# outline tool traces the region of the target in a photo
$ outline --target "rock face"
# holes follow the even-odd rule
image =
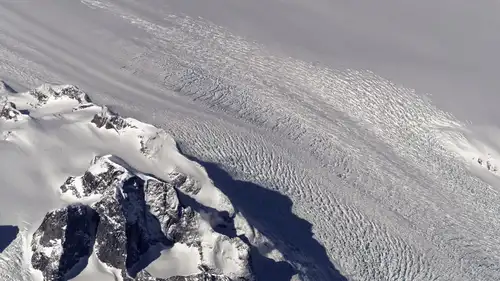
[[[1,104],[0,105],[0,118],[7,120],[11,120],[15,121],[19,120],[20,115],[21,115],[20,111],[18,111],[14,103],[6,101],[5,103]]]
[[[37,100],[37,105],[40,106],[46,104],[49,100],[68,99],[77,101],[80,104],[86,104],[91,102],[91,100],[87,94],[81,91],[78,87],[71,85],[66,85],[58,86],[46,84],[28,92]]]
[[[97,128],[113,129],[117,131],[119,131],[123,129],[131,126],[124,118],[118,115],[109,109],[105,107],[102,108],[104,109],[100,113],[95,115],[91,122],[95,124]]]
[[[172,241],[172,237],[168,233],[171,226],[179,220],[180,212],[180,203],[175,190],[172,185],[153,179],[147,181],[145,192],[145,199],[150,207],[148,211],[157,218],[160,224],[163,233],[165,233]]]
[[[69,177],[66,181],[60,188],[62,193],[68,193],[78,198],[82,198],[94,195],[104,195],[108,191],[112,190],[122,184],[126,176],[126,169],[121,166],[114,163],[106,157],[96,158],[91,162],[91,168],[85,172],[83,176],[73,177]]]
[[[164,181],[138,172],[126,165],[121,159],[109,155],[93,159],[89,169],[81,176],[68,178],[60,188],[61,193],[66,196],[72,196],[75,200],[92,199],[90,205],[74,205],[48,213],[40,228],[34,233],[32,247],[33,251],[32,266],[42,272],[45,280],[63,280],[71,274],[79,274],[77,266],[79,261],[86,261],[92,250],[103,264],[119,271],[123,280],[165,281],[186,280],[253,280],[249,266],[249,247],[237,237],[229,237],[216,232],[204,223],[202,215],[196,211],[200,208],[191,206],[194,200],[180,200],[199,191],[195,181],[180,173],[174,172]],[[154,277],[145,270],[148,265],[159,257],[162,250],[167,249],[177,242],[198,249],[199,273],[188,276],[175,276],[165,279]],[[233,263],[242,268],[238,271],[226,273],[219,266],[222,257],[219,248],[235,249],[237,254],[231,256]]]
[[[157,278],[153,277],[145,271],[143,271],[137,276],[136,280],[145,281],[232,281],[229,277],[222,275],[218,275],[207,273],[206,272],[194,275],[188,276],[176,276],[168,278]]]
[[[158,246],[162,249],[173,244],[162,231],[162,227],[158,218],[149,212],[149,208],[146,203],[144,190],[145,182],[137,176],[133,176],[125,180],[121,188],[108,194],[94,206],[102,219],[99,226],[96,244],[96,253],[98,258],[103,262],[113,267],[124,270],[128,276],[135,277],[138,272],[144,268],[144,263],[148,264],[152,261],[159,255]]]
[[[74,272],[79,271],[79,267],[85,267],[86,262],[92,251],[99,222],[99,217],[96,211],[89,207],[84,205],[73,205],[65,208],[53,211],[47,214],[42,223],[33,236],[31,246],[33,253],[31,260],[33,268],[40,270],[43,273],[45,280],[66,280],[73,277]]]

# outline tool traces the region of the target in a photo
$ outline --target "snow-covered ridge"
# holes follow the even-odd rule
[[[214,280],[226,280],[233,279],[252,280],[249,264],[249,247],[238,237],[231,238],[215,231],[203,221],[202,214],[192,209],[187,203],[179,199],[178,192],[191,195],[193,182],[183,175],[172,173],[169,181],[163,181],[133,170],[120,160],[112,155],[95,158],[87,171],[81,177],[70,177],[60,188],[62,193],[81,199],[94,195],[101,197],[88,206],[76,203],[48,213],[42,224],[34,234],[32,263],[35,268],[42,271],[47,280],[58,280],[62,276],[67,277],[81,261],[89,257],[93,249],[98,259],[107,266],[119,270],[122,278],[133,280],[165,280],[160,278],[154,278],[146,271],[142,271],[144,265],[155,260],[162,250],[168,250],[177,245],[182,245],[194,250],[184,257],[184,264],[194,264],[195,269],[187,280],[194,280],[200,276]],[[64,258],[65,253],[73,253],[79,257],[71,261]],[[84,245],[69,241],[85,241]],[[224,247],[226,253],[216,250]],[[82,199],[82,203],[90,203]],[[217,214],[207,214],[212,217]]]
[[[122,132],[95,128],[89,121],[102,109],[93,107],[61,113],[61,107],[53,107],[59,116],[48,113],[51,103],[30,112],[31,121],[11,122],[7,141],[1,143],[0,181],[10,192],[0,189],[0,218],[3,224],[24,226],[23,218],[35,231],[47,210],[58,209],[59,187],[70,176],[82,176],[94,156],[115,155],[142,172],[149,172],[161,178],[175,168],[189,170],[194,166],[181,161],[173,161],[177,154],[171,153],[168,135],[172,134],[185,153],[202,160],[211,177],[245,215],[255,227],[260,224],[287,259],[314,281],[337,280],[330,268],[335,267],[349,280],[432,280],[441,281],[500,280],[500,220],[496,219],[500,202],[500,178],[478,164],[477,157],[499,159],[498,136],[484,149],[474,144],[452,149],[461,139],[448,138],[448,130],[465,125],[432,104],[441,93],[446,105],[462,104],[457,100],[463,94],[482,105],[473,109],[465,103],[463,118],[495,115],[497,108],[476,95],[496,97],[495,68],[476,68],[466,62],[471,60],[462,52],[476,50],[459,43],[452,60],[442,60],[433,51],[453,54],[442,44],[446,30],[429,28],[437,37],[434,45],[413,23],[433,24],[413,14],[416,6],[403,3],[405,13],[416,21],[405,27],[398,25],[393,3],[385,7],[378,2],[342,1],[351,13],[345,13],[343,9],[324,9],[305,1],[218,1],[198,1],[196,5],[191,1],[127,0],[85,0],[79,1],[39,0],[30,1],[0,1],[0,77],[5,77],[18,90],[38,85],[44,81],[73,81],[121,113],[154,124],[159,124],[170,134],[144,138],[149,149],[145,160],[135,135],[145,133],[129,128]],[[473,3],[474,10],[457,4],[457,9],[431,9],[451,13],[458,24],[463,22],[465,10],[479,16],[484,6]],[[435,3],[419,1],[422,15],[426,15]],[[222,184],[216,173],[226,171],[231,175],[227,185]],[[452,33],[465,44],[468,39],[450,23]],[[489,46],[492,40],[468,40],[473,46]],[[383,25],[360,24],[371,16],[382,21]],[[149,165],[162,151],[165,155],[161,165]],[[325,22],[341,27],[340,40]],[[312,46],[311,55],[302,56],[302,43]],[[305,13],[319,24],[303,29],[310,21],[302,19]],[[175,253],[193,251],[181,245],[170,250]],[[198,198],[207,199],[206,186],[202,183]],[[254,25],[255,36],[244,31],[246,23]],[[26,278],[2,275],[1,280],[30,280]],[[394,75],[372,68],[373,64],[392,70]],[[16,130],[12,127],[32,124],[33,130]],[[390,18],[382,17],[370,8],[381,8]],[[196,181],[204,182],[205,177],[193,168]],[[15,176],[18,170],[29,171],[30,177]],[[243,187],[232,194],[226,191],[238,184]],[[370,32],[356,33],[358,28],[374,28]],[[443,88],[425,89],[429,85],[443,84]],[[351,56],[335,51],[343,46]],[[435,23],[443,22],[443,17],[435,14]],[[412,20],[404,15],[398,20],[408,23]],[[489,37],[489,32],[476,32],[469,28],[471,32]],[[495,28],[486,19],[479,24]],[[393,52],[383,46],[400,46]],[[106,280],[102,278],[83,278],[79,280]],[[166,257],[170,265],[180,263]],[[482,78],[493,82],[487,87]],[[398,77],[407,75],[413,82]],[[184,270],[185,274],[193,272],[191,267]],[[280,29],[266,28],[280,24]],[[328,12],[339,12],[334,18]],[[408,37],[408,28],[415,33]]]
[[[26,262],[16,266],[23,272],[33,272],[33,276],[48,281],[88,278],[98,270],[87,265],[97,263],[104,275],[125,280],[251,280],[255,278],[251,264],[250,249],[263,241],[270,245],[266,238],[259,234],[231,204],[228,198],[213,185],[201,166],[188,160],[179,153],[172,138],[163,130],[130,118],[124,118],[104,107],[94,104],[86,93],[71,85],[46,85],[24,93],[9,93],[1,98],[0,127],[2,134],[2,144],[16,147],[10,159],[20,177],[28,181],[38,183],[35,189],[29,190],[30,185],[21,180],[9,182],[14,194],[24,188],[19,196],[27,196],[40,202],[30,210],[12,206],[0,206],[0,213],[4,214],[8,209],[19,220],[16,224],[27,221],[31,226],[24,232],[25,248],[21,250]],[[0,266],[0,277],[12,272],[2,272]],[[13,255],[20,249],[13,249]],[[179,264],[173,268],[170,263]]]

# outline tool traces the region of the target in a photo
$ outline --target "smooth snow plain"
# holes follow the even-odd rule
[[[322,62],[321,53],[329,50],[304,46],[305,52],[292,50],[293,43],[282,39],[280,44],[272,44],[285,28],[253,29],[242,19],[243,28],[230,14],[240,8],[260,16],[256,4],[230,4],[222,0],[205,10],[173,1],[42,0],[38,1],[0,1],[0,77],[19,92],[47,83],[79,85],[98,103],[108,105],[118,112],[164,129],[174,138],[182,153],[203,166],[206,176],[256,228],[268,237],[297,272],[296,278],[307,280],[500,280],[500,223],[496,218],[500,204],[497,164],[500,131],[491,125],[479,126],[464,122],[436,106],[432,97],[413,90],[421,80],[397,76],[398,62],[387,68],[367,67],[361,62],[349,65],[351,59],[370,47],[371,42],[339,63],[354,69],[332,67],[333,56]],[[39,125],[39,132],[46,132],[34,145],[29,135],[19,139],[23,146],[2,143],[0,225],[17,225],[22,233],[36,227],[46,211],[58,204],[52,196],[39,196],[41,186],[58,186],[66,176],[79,173],[88,160],[61,151],[62,147],[74,146],[71,151],[95,151],[87,147],[94,141],[75,142],[79,130],[55,120]],[[304,3],[273,1],[277,16],[268,11],[261,21],[300,20],[299,14],[309,20],[335,6],[325,1],[315,9],[300,10]],[[23,257],[11,254],[23,242],[20,236],[0,254],[0,272],[12,280],[28,280],[24,271],[16,271],[9,267]],[[438,66],[440,60],[428,54],[443,54],[447,49],[415,30],[413,36],[376,41],[384,43],[405,42],[400,50],[415,48],[410,43],[427,38],[429,53],[417,51],[417,58],[429,56]],[[434,6],[422,11],[448,8],[458,15],[469,7],[463,0],[454,8],[450,1],[442,1],[442,6]],[[484,66],[467,60],[465,65],[444,65],[451,69],[480,69],[479,74],[489,78]],[[446,59],[450,63],[469,53],[457,48]],[[49,132],[56,129],[67,130],[62,140],[56,140]],[[446,94],[430,92],[441,97],[437,104],[454,104]],[[461,104],[454,113],[470,120]],[[486,100],[485,111],[490,112],[495,100]],[[436,90],[455,89],[425,85],[424,89]],[[466,71],[451,76],[463,81]],[[58,155],[58,161],[42,162],[36,159],[56,159],[51,155]],[[98,152],[111,153],[116,147],[112,146]],[[356,10],[347,4],[339,5],[346,10]],[[489,38],[487,34],[477,33],[480,39]],[[410,61],[403,70],[413,68]]]

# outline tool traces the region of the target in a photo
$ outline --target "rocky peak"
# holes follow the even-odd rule
[[[124,129],[124,128],[131,127],[131,124],[125,119],[109,109],[110,108],[104,107],[103,107],[102,111],[94,116],[94,118],[90,121],[94,124],[99,128],[112,129],[113,129],[118,132]]]
[[[86,104],[92,102],[88,95],[82,91],[77,87],[73,85],[56,85],[46,84],[28,92],[37,100],[37,105],[40,106],[46,104],[50,100],[55,100],[68,99],[77,101],[80,104]]]
[[[119,158],[108,155],[94,158],[89,168],[83,175],[69,178],[60,188],[63,194],[73,196],[79,200],[96,194],[99,198],[88,206],[74,205],[48,213],[45,219],[34,235],[32,245],[33,253],[32,266],[41,271],[46,281],[59,280],[71,273],[77,261],[84,260],[94,251],[98,259],[108,266],[120,270],[123,280],[153,281],[174,280],[231,280],[235,277],[239,280],[252,280],[251,271],[249,267],[249,247],[237,237],[228,237],[208,228],[205,234],[200,230],[211,226],[198,211],[199,206],[191,206],[193,199],[183,200],[193,190],[192,186],[199,186],[190,177],[178,172],[172,172],[166,181],[136,171],[128,166]],[[198,249],[200,263],[198,265],[200,272],[191,276],[176,276],[166,279],[153,277],[144,269],[160,256],[162,250],[170,248],[177,243],[181,243]],[[236,264],[242,268],[236,276],[227,276],[214,260],[214,250],[220,245],[231,247],[238,252]],[[74,255],[67,261],[63,251],[75,251]],[[84,238],[80,244],[64,241],[75,241]],[[84,226],[89,229],[85,232],[80,229]],[[209,242],[205,242],[206,235],[210,236]]]
[[[92,195],[103,195],[108,190],[109,190],[123,182],[126,177],[126,169],[110,160],[110,155],[105,157],[99,157],[94,159],[91,163],[92,164],[88,170],[81,176],[73,177],[69,177],[66,181],[60,188],[62,193],[68,193],[78,198],[83,198]]]
[[[3,105],[0,105],[0,118],[7,120],[11,120],[18,121],[20,116],[21,116],[21,112],[17,109],[15,104],[9,101],[4,100]]]
[[[89,207],[84,205],[70,205],[70,206],[49,212],[45,217],[42,223],[33,235],[31,246],[33,253],[31,260],[32,266],[43,273],[45,280],[65,280],[74,277],[73,273],[85,266],[88,258],[92,251],[96,235],[97,228],[99,221],[99,217],[96,211]]]

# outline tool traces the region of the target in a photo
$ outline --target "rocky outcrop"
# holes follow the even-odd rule
[[[68,193],[78,198],[82,198],[98,194],[103,195],[108,190],[118,187],[123,181],[126,176],[126,169],[119,165],[115,164],[106,157],[96,157],[91,163],[90,169],[85,172],[83,176],[73,177],[69,177],[66,181],[60,188],[62,193]]]
[[[94,117],[91,121],[97,128],[114,129],[112,130],[120,131],[128,127],[133,127],[126,119],[120,116],[112,111],[108,108],[107,107],[103,107],[102,111],[94,116]]]
[[[84,205],[73,205],[50,212],[46,215],[40,227],[34,232],[31,244],[32,254],[31,263],[34,269],[40,270],[43,274],[45,280],[63,281],[75,276],[75,273],[84,268],[93,248],[99,221],[99,217],[96,211],[89,207]]]
[[[174,240],[168,233],[171,226],[179,221],[181,209],[179,200],[175,189],[171,184],[153,179],[147,181],[145,192],[145,200],[149,207],[149,212],[157,218],[160,224],[163,233],[167,235],[170,240]]]
[[[149,212],[149,207],[145,200],[145,192],[144,194],[145,181],[135,175],[124,181],[122,186],[114,191],[110,191],[103,199],[96,203],[94,207],[101,217],[101,222],[98,229],[96,244],[96,253],[98,258],[106,264],[115,268],[121,269],[126,277],[135,277],[137,273],[158,256],[160,250],[173,244],[172,241],[167,238],[157,217]],[[162,212],[161,208],[157,208]]]
[[[93,250],[98,259],[107,266],[119,270],[124,280],[152,281],[181,280],[189,281],[200,280],[252,280],[249,262],[249,247],[237,237],[228,237],[214,231],[199,212],[200,206],[189,206],[195,202],[181,199],[199,192],[199,183],[179,172],[172,172],[165,181],[141,173],[129,167],[119,158],[110,155],[93,159],[90,167],[82,176],[70,177],[60,188],[61,193],[79,200],[94,198],[90,206],[79,205],[71,206],[49,213],[44,221],[33,237],[33,253],[32,266],[43,273],[45,280],[63,280],[79,260],[85,260]],[[165,279],[153,277],[144,269],[160,255],[161,251],[176,244],[181,243],[198,249],[199,273],[191,276],[175,276]],[[214,255],[220,255],[218,248],[222,245],[238,251],[236,264],[242,267],[239,274],[226,275],[214,260]],[[75,254],[68,258],[57,249],[71,249]],[[66,241],[75,241],[84,236],[82,243],[66,243]],[[68,232],[69,225],[75,225],[76,232]],[[207,235],[211,237],[207,243],[205,239]],[[79,229],[85,227],[87,232]]]
[[[232,281],[229,277],[222,275],[217,275],[205,272],[194,275],[188,276],[175,276],[168,278],[158,278],[152,277],[148,272],[144,271],[137,276],[136,281]]]
[[[17,111],[16,105],[14,103],[7,101],[6,101],[2,104],[0,104],[0,118],[7,120],[10,120],[17,121],[20,119],[21,113],[18,109]]]
[[[58,86],[46,84],[28,92],[29,94],[35,98],[37,102],[36,106],[41,106],[47,103],[51,99],[55,100],[66,99],[75,100],[80,104],[84,104],[91,103],[91,100],[87,94],[81,91],[78,87],[71,85],[66,85]]]

